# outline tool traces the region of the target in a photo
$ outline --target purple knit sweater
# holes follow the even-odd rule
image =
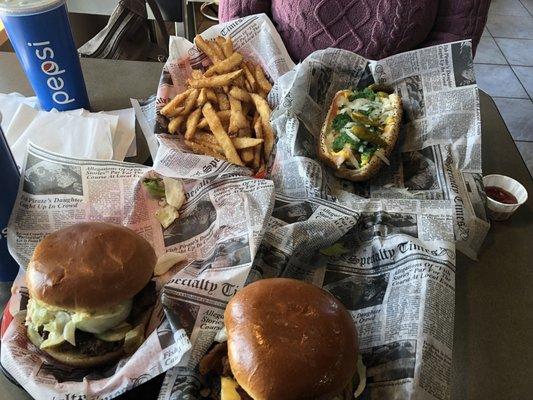
[[[330,47],[344,48],[355,52],[370,59],[379,59],[400,52],[441,43],[469,38],[473,40],[474,51],[478,43],[487,18],[490,0],[220,0],[219,15],[221,22],[257,13],[266,13],[273,21],[294,61],[300,61],[315,50]]]

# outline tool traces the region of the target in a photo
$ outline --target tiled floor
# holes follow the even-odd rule
[[[480,88],[493,97],[530,171],[533,176],[533,22],[533,0],[492,0],[486,27],[477,50],[474,61],[477,81]]]

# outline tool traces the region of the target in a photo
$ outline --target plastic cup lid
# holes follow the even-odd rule
[[[65,3],[65,0],[0,0],[0,14],[9,15],[29,15],[38,13],[46,11],[57,7]]]

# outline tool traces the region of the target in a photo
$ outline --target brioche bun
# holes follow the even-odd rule
[[[334,296],[316,286],[293,279],[277,278],[260,280],[240,290],[228,304],[224,317],[228,338],[228,357],[232,372],[238,384],[255,400],[286,400],[330,398],[341,393],[355,374],[358,351],[358,341],[357,332],[350,314]]]

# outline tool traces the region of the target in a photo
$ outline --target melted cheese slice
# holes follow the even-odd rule
[[[100,336],[104,339],[106,331],[118,326],[127,318],[130,313],[132,304],[132,300],[104,309],[100,309],[96,311],[72,311],[49,305],[36,299],[29,299],[27,308],[26,325],[31,329],[38,331],[39,326],[43,326],[45,331],[49,332],[48,338],[41,343],[40,347],[43,348],[54,346],[66,341],[75,346],[75,330],[78,329]],[[111,338],[118,341],[117,331]]]
[[[226,377],[221,377],[221,393],[220,400],[242,400],[236,389],[238,385],[236,381],[230,378]]]

